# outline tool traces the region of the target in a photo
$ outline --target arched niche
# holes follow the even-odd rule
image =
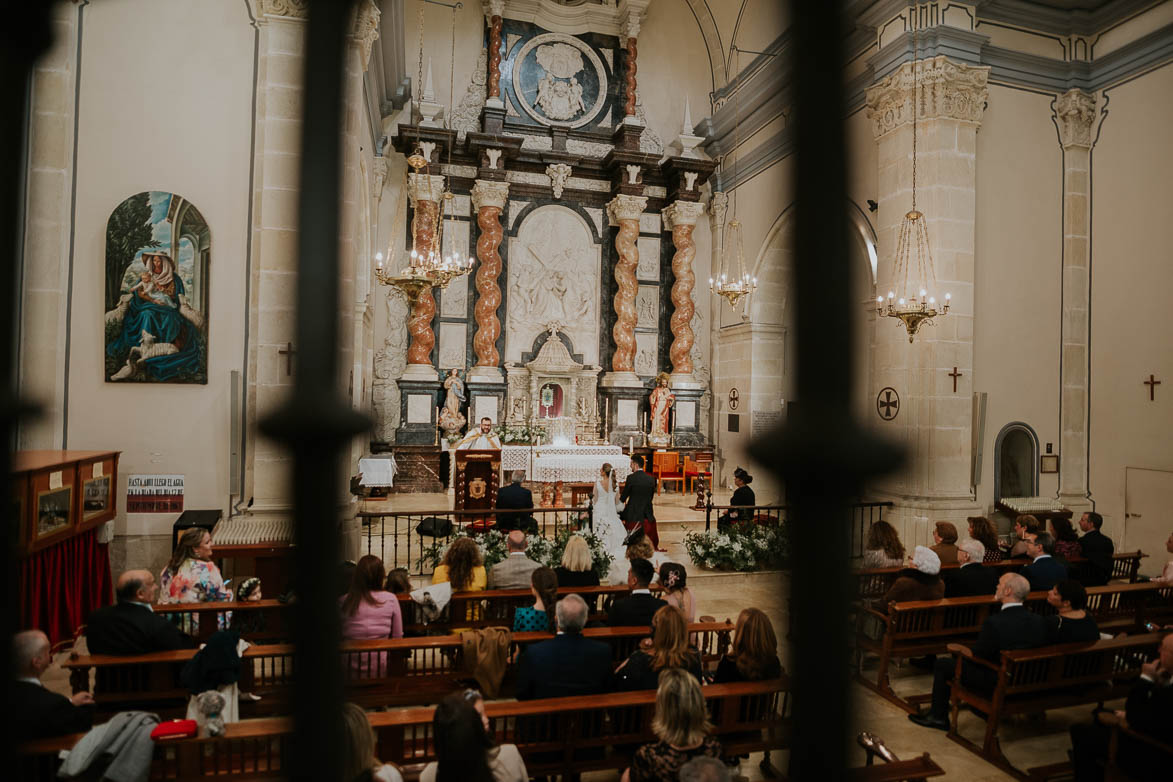
[[[1039,496],[1039,439],[1034,429],[1024,422],[1011,422],[1000,430],[995,440],[994,459],[994,496],[996,502],[1005,497]]]

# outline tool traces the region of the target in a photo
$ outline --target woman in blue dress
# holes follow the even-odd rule
[[[141,379],[142,374],[152,381],[189,380],[202,375],[202,315],[189,305],[184,284],[172,259],[164,253],[145,252],[139,257],[145,269],[139,275],[139,281],[122,295],[117,306],[106,315],[106,322],[120,326],[117,336],[109,341],[106,348],[107,356],[117,361],[125,361],[123,367],[110,376],[111,380]]]

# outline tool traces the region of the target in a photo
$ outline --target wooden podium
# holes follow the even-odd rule
[[[499,485],[498,480],[502,451],[494,449],[474,450],[455,450],[455,474],[453,480],[455,499],[455,509],[460,510],[489,510],[495,507]]]

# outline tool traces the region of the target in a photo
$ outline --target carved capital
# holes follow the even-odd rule
[[[508,198],[509,183],[477,179],[471,192],[471,199],[473,207],[478,210],[483,207],[493,207],[504,209]]]
[[[490,20],[494,17],[503,17],[505,8],[505,0],[485,0],[482,4],[482,8],[484,13]]]
[[[621,195],[616,196],[613,200],[607,203],[607,214],[614,225],[625,220],[633,220],[638,221],[647,206],[648,198],[644,196]]]
[[[641,29],[642,18],[646,11],[646,7],[638,7],[633,4],[624,3],[619,12],[619,37],[621,45],[626,47],[628,39],[637,39]]]
[[[971,66],[954,62],[943,56],[904,64],[898,70],[866,91],[868,117],[872,120],[874,135],[877,139],[912,121],[914,105],[918,107],[917,120],[951,119],[980,125],[987,99],[989,66]],[[914,100],[914,93],[919,93],[919,100]]]
[[[438,203],[442,197],[444,189],[444,177],[439,175],[414,174],[408,174],[408,192],[413,208],[419,200]]]
[[[363,72],[367,70],[372,48],[380,33],[380,23],[381,11],[373,0],[367,0],[359,6],[356,16],[354,36],[359,47],[360,61]]]
[[[695,226],[700,216],[705,210],[704,204],[699,202],[683,201],[677,200],[664,209],[662,213],[666,227],[670,230],[678,225]]]
[[[1093,143],[1092,132],[1095,125],[1097,104],[1096,96],[1078,89],[1072,89],[1057,97],[1054,106],[1054,115],[1059,129],[1061,145],[1065,148],[1072,147],[1092,148]]]
[[[300,19],[308,19],[308,12],[309,0],[259,0],[259,16],[273,16]]]
[[[374,158],[372,167],[373,181],[373,195],[377,201],[380,198],[389,169],[386,157],[379,156]]]
[[[709,204],[710,221],[711,227],[715,229],[725,225],[728,206],[728,197],[726,193],[722,191],[714,191],[711,196]]]

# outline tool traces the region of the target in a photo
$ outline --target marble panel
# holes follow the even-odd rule
[[[696,426],[696,412],[697,406],[695,402],[691,401],[678,401],[675,406],[677,425],[681,427],[687,427],[691,428]]]
[[[585,210],[591,218],[595,225],[598,235],[602,236],[604,229],[604,214],[602,209],[597,207],[586,207]]]
[[[634,372],[641,377],[654,376],[658,373],[657,358],[658,334],[654,332],[640,332],[635,335],[636,341],[636,353],[634,365]]]
[[[440,295],[440,316],[447,318],[466,318],[468,313],[467,306],[468,301],[469,275],[463,275],[452,280]]]
[[[441,323],[439,330],[439,368],[444,369],[456,368],[464,369],[466,362],[467,325],[463,323]]]
[[[585,364],[598,364],[599,326],[600,247],[594,243],[591,228],[582,215],[562,205],[545,205],[531,212],[519,226],[516,237],[510,239],[508,268],[505,360],[517,362],[523,353],[530,351],[536,338],[552,322],[560,323],[562,332],[570,338],[577,353],[581,353]]]
[[[634,427],[638,426],[639,401],[624,398],[617,400],[617,427]]]
[[[475,398],[475,414],[472,420],[478,421],[485,417],[489,417],[494,423],[498,422],[498,397],[493,395],[480,395]]]
[[[640,232],[642,233],[659,235],[663,231],[661,214],[657,212],[646,212],[640,215]]]
[[[659,287],[655,285],[641,285],[638,289],[636,300],[637,321],[636,329],[656,330],[658,326],[659,312]]]
[[[431,423],[432,419],[432,399],[431,395],[425,394],[409,394],[407,400],[407,424],[424,424]]]
[[[640,236],[637,241],[639,259],[636,274],[638,280],[656,282],[660,281],[660,238]],[[656,219],[660,219],[657,214]]]
[[[528,205],[528,201],[510,200],[508,211],[508,229],[512,231],[517,218]]]
[[[466,259],[470,256],[470,223],[465,220],[444,220],[444,230],[442,252],[447,255],[454,251],[458,252],[461,258]]]

